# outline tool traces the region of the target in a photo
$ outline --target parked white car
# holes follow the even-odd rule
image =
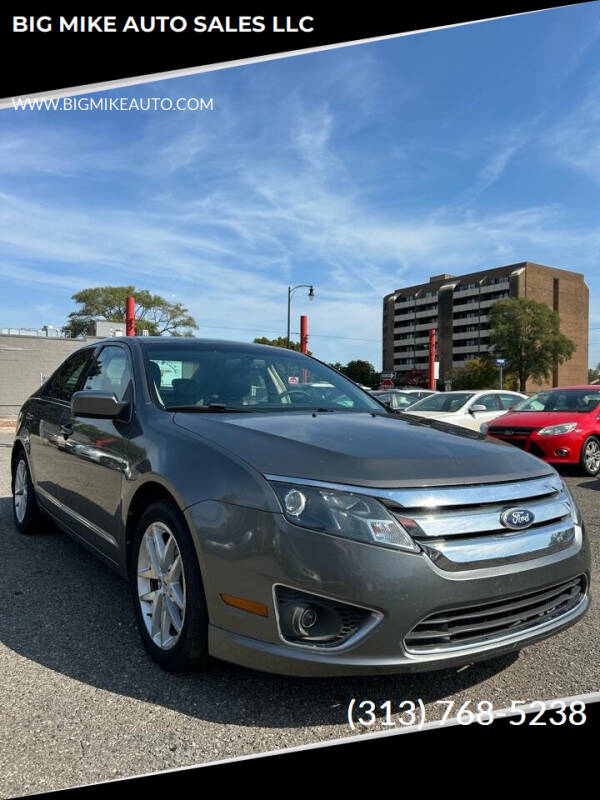
[[[386,390],[371,390],[370,393],[380,401],[388,404],[392,410],[401,411],[405,410],[420,400],[435,393],[433,390],[423,389],[411,389],[405,390],[390,389]]]
[[[423,399],[411,406],[405,413],[411,415],[429,418],[433,418],[473,430],[479,431],[482,423],[486,423],[505,413],[512,407],[526,398],[525,394],[502,390],[492,390],[476,391],[466,390],[462,391],[441,392]]]

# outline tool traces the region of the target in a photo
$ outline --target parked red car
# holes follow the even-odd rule
[[[518,404],[514,409],[490,422],[487,427],[482,426],[481,430],[489,435],[511,443],[555,465],[560,464],[579,465],[585,474],[595,476],[600,473],[600,385],[583,385],[552,389],[540,392]]]

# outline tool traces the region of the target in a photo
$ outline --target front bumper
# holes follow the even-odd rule
[[[570,613],[527,631],[438,653],[413,654],[404,645],[405,636],[422,620],[435,612],[510,598],[583,576],[589,586],[590,555],[585,531],[568,548],[552,554],[502,566],[447,572],[436,566],[424,553],[414,554],[361,543],[291,525],[283,515],[244,508],[220,502],[206,501],[187,508],[186,516],[194,537],[203,577],[210,621],[209,648],[213,656],[255,669],[298,676],[327,676],[416,672],[453,667],[515,651],[551,635],[575,623],[589,607],[588,593]],[[372,610],[378,619],[363,635],[353,636],[349,643],[330,649],[288,642],[281,636],[273,590],[278,584]],[[260,616],[224,603],[221,595],[230,595],[264,605],[268,616]]]
[[[540,436],[538,432],[534,431],[526,435],[520,434],[509,436],[498,434],[488,430],[488,435],[514,445],[551,464],[556,465],[560,464],[577,465],[580,459],[581,449],[586,437],[576,431],[565,434],[546,436]]]

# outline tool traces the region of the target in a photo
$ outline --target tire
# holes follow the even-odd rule
[[[162,668],[171,672],[191,672],[208,666],[208,616],[203,585],[196,552],[187,526],[176,506],[169,501],[159,501],[152,504],[144,513],[137,527],[132,549],[130,581],[136,619],[143,643],[147,651]]]
[[[18,531],[23,534],[32,534],[40,531],[41,513],[36,499],[29,468],[25,453],[22,449],[18,454],[14,469],[12,483],[13,501],[12,505],[14,522]]]
[[[600,472],[600,440],[594,436],[590,436],[585,441],[581,449],[580,462],[581,469],[585,475],[596,477]]]

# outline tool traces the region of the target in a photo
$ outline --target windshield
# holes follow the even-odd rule
[[[594,410],[600,403],[600,390],[584,389],[563,389],[565,390],[546,391],[538,393],[516,405],[513,411],[560,412],[587,413]]]
[[[151,393],[157,405],[167,409],[234,411],[291,411],[298,410],[383,411],[382,406],[350,381],[322,364],[302,354],[282,348],[244,348],[234,344],[197,342],[192,344],[168,342],[143,345]]]
[[[473,397],[473,393],[438,393],[427,397],[415,403],[411,408],[411,412],[422,411],[445,412],[449,413],[456,412],[466,404],[469,399]]]

